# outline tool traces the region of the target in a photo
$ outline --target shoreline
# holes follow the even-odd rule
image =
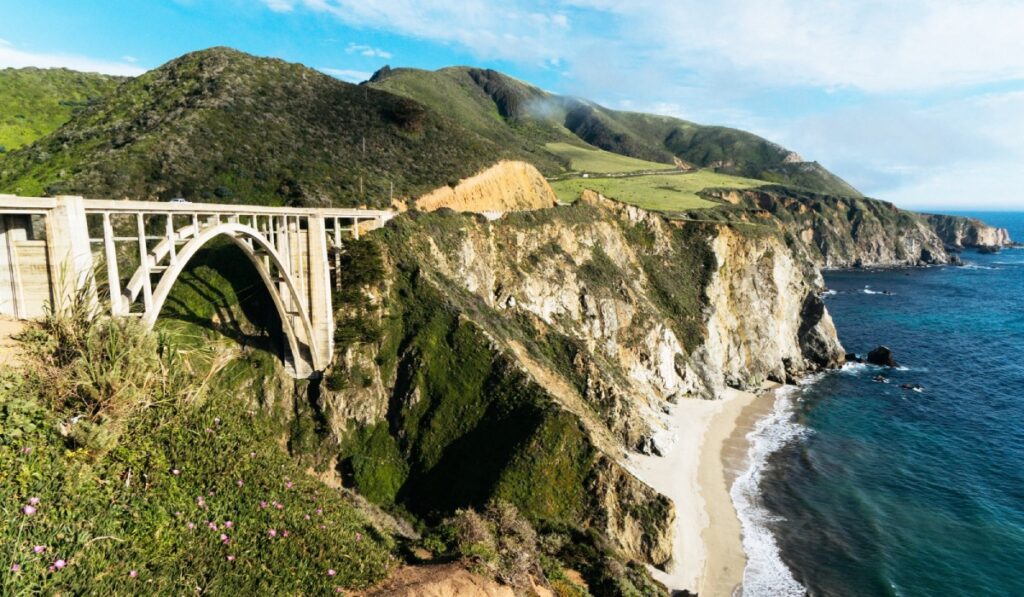
[[[774,387],[757,394],[727,389],[719,400],[688,399],[673,406],[664,421],[672,430],[663,456],[629,455],[626,462],[628,469],[640,479],[670,499],[677,509],[673,540],[673,560],[665,571],[650,567],[651,575],[674,591],[685,590],[705,596],[731,595],[742,582],[747,559],[742,544],[741,524],[730,495],[731,485],[746,465],[748,446],[746,435],[760,419],[771,412],[775,401]]]

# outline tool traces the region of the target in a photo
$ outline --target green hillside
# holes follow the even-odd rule
[[[411,69],[386,69],[376,73],[368,85],[414,99],[468,126],[483,136],[492,139],[531,161],[547,175],[559,174],[570,167],[563,152],[553,151],[549,143],[587,144],[612,153],[645,161],[671,165],[678,159],[699,168],[842,196],[861,196],[854,188],[815,162],[807,162],[789,150],[753,134],[730,128],[700,125],[667,116],[615,111],[585,100],[551,94],[495,71],[461,67],[453,67],[434,71]]]
[[[764,181],[733,176],[707,171],[698,171],[686,173],[584,179],[577,178],[555,181],[550,184],[562,202],[574,202],[585,189],[596,191],[608,197],[648,209],[671,212],[714,207],[721,205],[698,196],[700,192],[709,188],[747,189],[764,185]]]
[[[179,195],[191,200],[262,204],[357,205],[387,206],[392,183],[396,195],[418,194],[472,174],[503,157],[514,157],[511,151],[416,102],[386,92],[345,83],[305,67],[273,59],[259,58],[229,49],[217,48],[186,55],[122,85],[117,93],[86,107],[69,123],[32,146],[9,154],[0,167],[0,191],[22,194],[76,194],[165,200]]]
[[[569,161],[570,169],[577,172],[606,173],[615,173],[654,170],[675,170],[674,165],[641,160],[599,149],[561,142],[545,144],[545,149],[550,152]]]
[[[13,150],[30,143],[52,132],[70,119],[75,112],[91,104],[114,89],[124,79],[92,73],[83,73],[62,69],[48,69],[26,68],[24,69],[0,69],[0,149],[0,153]]]

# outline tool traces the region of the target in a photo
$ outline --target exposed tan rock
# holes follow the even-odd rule
[[[539,209],[554,206],[557,202],[557,197],[540,172],[529,163],[514,161],[502,161],[478,174],[460,181],[455,187],[445,186],[423,195],[414,202],[416,208],[423,211],[431,211],[442,208],[471,212],[500,212]]]
[[[385,581],[372,589],[355,594],[361,597],[516,597],[513,589],[467,570],[464,565],[456,563],[448,564],[404,567],[397,570]]]

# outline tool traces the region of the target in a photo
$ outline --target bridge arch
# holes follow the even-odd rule
[[[97,265],[106,270],[105,281],[112,317],[139,317],[148,328],[155,324],[172,288],[194,255],[216,237],[230,238],[254,266],[275,305],[289,349],[295,378],[313,376],[327,368],[334,350],[334,315],[331,296],[340,282],[341,258],[329,248],[343,246],[343,237],[359,238],[360,234],[384,225],[395,212],[365,209],[280,207],[90,199],[72,196],[44,198],[0,195],[0,312],[25,319],[39,316],[45,304],[68,305],[84,292],[98,305]],[[42,216],[45,238],[34,238],[37,217]],[[131,274],[127,280],[120,277],[121,262],[130,260]]]
[[[320,354],[313,340],[314,328],[303,306],[296,282],[272,243],[257,230],[249,226],[237,223],[223,223],[205,228],[193,234],[187,243],[176,250],[175,258],[162,275],[152,293],[152,305],[143,315],[143,324],[150,329],[154,326],[174,284],[195,254],[215,238],[225,236],[241,249],[255,268],[267,289],[281,319],[283,330],[293,357],[298,365],[299,359],[304,359],[317,371],[326,367],[325,356]],[[286,294],[282,295],[282,285]]]

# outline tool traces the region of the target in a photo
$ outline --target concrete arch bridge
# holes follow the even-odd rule
[[[334,322],[331,287],[338,284],[341,262],[329,249],[380,226],[393,217],[395,212],[353,209],[264,207],[257,206],[86,199],[72,196],[31,198],[0,194],[0,314],[28,320],[43,315],[48,304],[60,309],[84,288],[95,296],[95,281],[105,282],[109,290],[111,315],[118,317],[139,317],[146,327],[153,327],[172,287],[193,256],[202,248],[218,237],[230,239],[248,258],[268,290],[279,315],[287,345],[285,361],[294,376],[307,377],[328,367],[333,352]]]

